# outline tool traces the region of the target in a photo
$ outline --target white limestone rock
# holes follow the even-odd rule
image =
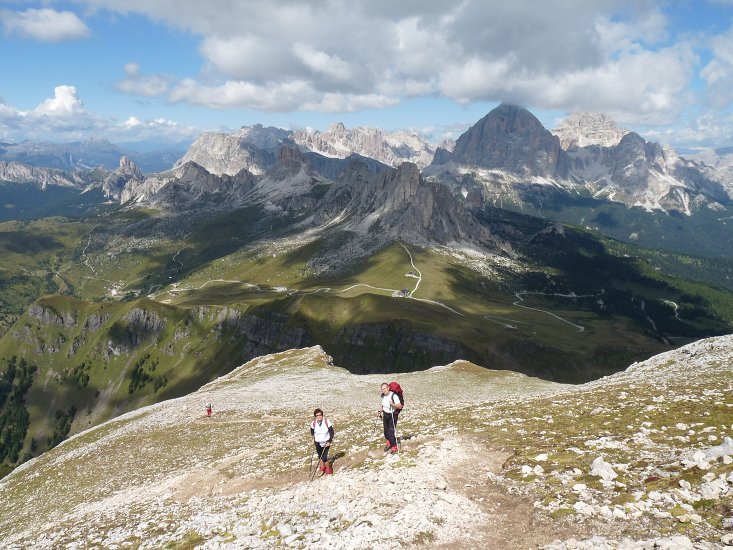
[[[728,456],[733,456],[733,440],[729,437],[724,437],[721,445],[709,448],[708,450],[704,452],[704,459],[707,461],[717,458]]]
[[[412,162],[422,169],[431,163],[436,151],[436,147],[416,134],[405,132],[385,133],[376,128],[362,127],[348,129],[341,123],[334,123],[325,132],[311,129],[299,130],[293,134],[292,138],[302,149],[318,153],[328,157],[345,158],[355,154],[377,160],[387,165],[395,168],[404,162]],[[444,148],[451,145],[443,144]]]
[[[566,150],[593,145],[608,147],[615,146],[628,131],[618,127],[612,119],[603,113],[582,112],[571,114],[560,122],[557,127],[553,129],[552,133],[560,138],[561,147]]]
[[[610,464],[605,462],[602,457],[598,457],[592,462],[591,466],[590,475],[601,477],[605,481],[611,481],[617,478],[618,474],[614,471]]]

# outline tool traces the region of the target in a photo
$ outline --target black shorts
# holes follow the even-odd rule
[[[324,462],[328,460],[328,454],[330,447],[322,447],[318,442],[314,442],[315,446],[316,456],[320,457],[320,459],[324,461]]]

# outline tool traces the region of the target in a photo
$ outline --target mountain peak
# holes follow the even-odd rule
[[[125,155],[121,155],[118,171],[122,173],[131,175],[138,179],[142,179],[142,174],[140,170],[136,164]]]
[[[326,195],[317,215],[319,223],[331,222],[335,219],[346,220],[343,228],[361,235],[370,235],[371,239],[384,238],[417,244],[480,243],[495,252],[512,248],[491,234],[488,228],[477,221],[471,212],[462,207],[446,187],[426,181],[421,176],[419,167],[415,163],[404,162],[396,169],[389,169],[373,175],[363,163],[354,161],[342,172],[332,190]]]
[[[291,132],[283,129],[271,126],[266,127],[259,123],[251,126],[243,126],[236,131],[235,136],[241,140],[241,142],[252,145],[260,149],[277,149],[283,142],[291,137]]]
[[[618,127],[614,121],[604,113],[582,112],[571,114],[560,122],[560,124],[551,132],[560,138],[561,145],[565,151],[593,145],[599,145],[605,147],[611,147],[618,144],[624,136],[628,134],[628,130]]]
[[[490,112],[462,135],[460,135],[450,159],[461,164],[474,165],[482,168],[506,170],[515,173],[534,176],[567,177],[569,161],[565,152],[561,149],[559,139],[551,134],[532,113],[522,107],[503,103]]]
[[[209,172],[216,175],[234,175],[245,169],[254,174],[263,174],[275,163],[275,155],[266,149],[256,146],[262,143],[276,143],[278,138],[268,128],[242,127],[233,135],[225,133],[213,132],[202,133],[191,146],[182,158],[178,160],[175,166],[181,166],[187,162],[192,161],[203,167]]]
[[[347,131],[345,125],[341,122],[337,122],[330,125],[327,130],[329,132],[340,133],[344,133]]]
[[[145,179],[143,174],[134,162],[129,159],[126,155],[122,155],[119,162],[119,167],[107,176],[102,184],[102,190],[107,197],[120,198],[123,191],[129,182],[141,182]]]

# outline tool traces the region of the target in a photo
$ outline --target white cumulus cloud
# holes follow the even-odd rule
[[[393,105],[399,103],[399,99],[395,97],[391,97],[376,93],[362,94],[327,93],[320,97],[318,101],[304,103],[301,108],[307,111],[332,112],[353,112],[365,109],[381,108]]]
[[[182,102],[214,108],[244,108],[257,109],[265,111],[291,111],[300,107],[304,99],[314,98],[314,92],[310,84],[303,80],[298,80],[260,84],[242,81],[228,81],[218,86],[210,86],[202,85],[193,79],[184,79],[171,91],[170,100],[177,102]]]
[[[605,112],[625,126],[664,126],[691,114],[706,115],[694,105],[704,96],[712,117],[733,105],[733,28],[718,36],[683,34],[675,22],[675,4],[653,0],[520,0],[488,3],[480,0],[443,1],[331,0],[219,0],[212,2],[188,0],[76,0],[87,12],[141,16],[197,39],[200,66],[180,77],[144,73],[136,62],[128,64],[115,89],[130,94],[219,109],[251,109],[269,112],[313,111],[346,112],[386,107],[417,96],[449,98],[459,103],[509,101],[534,109]],[[0,23],[6,34],[53,41],[89,36],[89,28],[74,12],[46,9],[0,10]],[[35,111],[50,120],[53,112],[81,108],[62,90]],[[0,121],[6,128],[28,122],[30,116],[0,102]],[[701,117],[689,136],[722,135],[728,130],[710,127]],[[733,0],[711,0],[722,5]],[[139,120],[138,129],[149,123]]]
[[[181,124],[175,121],[163,118],[158,118],[142,120],[135,116],[130,116],[123,122],[110,125],[107,132],[109,139],[120,142],[143,141],[147,140],[154,141],[177,142],[184,140],[192,140],[202,131],[198,128]]]
[[[56,86],[54,93],[54,97],[46,99],[33,110],[26,113],[26,115],[39,118],[60,119],[86,114],[81,100],[77,97],[77,92],[75,87],[66,85]]]
[[[722,109],[733,103],[733,26],[727,33],[713,37],[711,41],[712,58],[700,72],[700,76],[707,82],[706,97],[709,103],[715,108]]]
[[[138,63],[129,63],[124,66],[125,78],[115,83],[115,88],[121,92],[149,97],[154,97],[159,96],[167,92],[170,86],[172,80],[170,77],[159,75],[144,75],[140,73],[140,69]]]
[[[30,38],[45,42],[59,42],[84,38],[90,36],[90,31],[86,24],[73,12],[65,11],[58,11],[48,8],[41,9],[28,9],[22,12],[7,10],[0,11],[0,20],[7,35],[16,35],[26,38]]]
[[[622,115],[625,121],[662,122],[675,118],[690,97],[685,92],[693,77],[697,59],[688,44],[672,41],[665,10],[652,1],[618,0],[562,0],[499,2],[472,0],[451,3],[434,0],[394,2],[384,0],[308,1],[221,0],[213,3],[190,0],[80,0],[90,7],[128,14],[133,12],[200,37],[199,51],[205,61],[199,77],[187,78],[169,89],[170,100],[220,108],[250,108],[276,112],[303,109],[338,111],[389,105],[406,97],[443,95],[461,102],[513,100],[534,108],[570,110],[608,110]],[[143,96],[147,87],[136,81]]]
[[[315,73],[319,74],[337,81],[347,81],[353,76],[350,65],[337,55],[318,50],[310,45],[301,43],[295,43],[292,48],[294,55],[309,69]]]
[[[87,111],[79,98],[75,86],[61,85],[54,88],[54,96],[46,99],[32,109],[22,110],[6,104],[0,104],[0,134],[7,139],[27,138],[32,139],[49,139],[62,136],[72,139],[83,137],[87,132],[103,130],[106,126],[102,118]]]
[[[79,97],[75,86],[61,85],[55,88],[53,97],[47,98],[32,109],[22,110],[0,101],[0,139],[13,142],[26,139],[37,140],[53,140],[65,142],[85,139],[92,135],[104,135],[110,139],[121,141],[133,141],[149,139],[168,141],[178,141],[195,137],[201,130],[162,118],[142,120],[132,115],[120,123],[88,111]]]

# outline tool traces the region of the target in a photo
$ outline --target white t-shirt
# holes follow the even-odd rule
[[[332,425],[327,419],[323,419],[320,423],[314,420],[311,426],[314,431],[314,438],[316,442],[320,443],[324,443],[328,442],[330,438],[329,429]]]
[[[395,393],[390,391],[388,394],[382,396],[381,400],[383,412],[387,413],[392,414],[395,410],[392,404],[399,404],[400,402],[399,397]]]

